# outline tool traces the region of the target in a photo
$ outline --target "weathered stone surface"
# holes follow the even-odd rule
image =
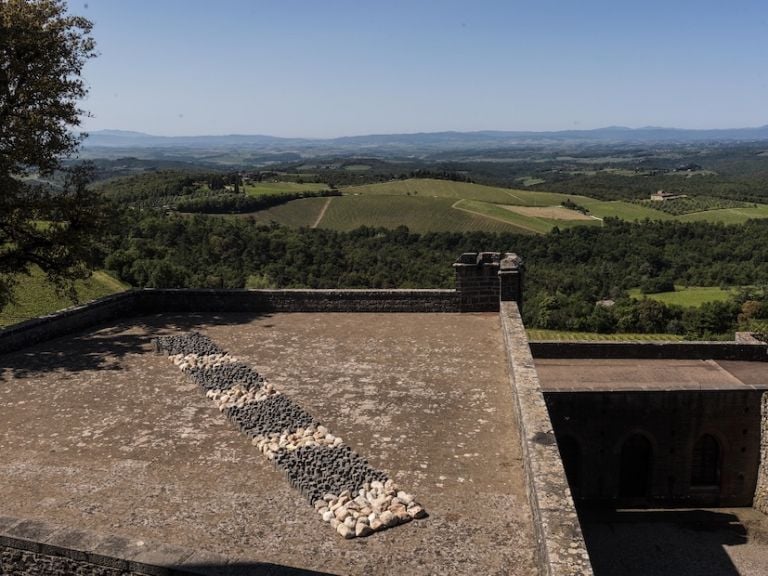
[[[11,388],[28,402],[21,405],[0,391],[0,418],[5,422],[0,473],[8,479],[0,505],[9,514],[47,515],[62,524],[109,530],[129,538],[152,538],[258,561],[341,574],[415,573],[445,567],[444,573],[502,573],[511,565],[521,574],[533,574],[530,519],[522,486],[519,446],[509,387],[505,387],[503,358],[496,315],[415,315],[293,314],[257,317],[241,315],[153,317],[59,340],[17,355],[4,356],[1,389]],[[418,496],[429,496],[430,521],[408,524],[352,545],[321,525],[320,515],[303,501],[281,476],[165,358],[148,354],[150,336],[198,328],[261,372],[277,377],[273,382],[312,413],[325,416],[328,429],[341,432],[349,445],[362,448],[372,464],[398,474],[397,479]],[[484,496],[474,501],[459,498],[467,489]],[[507,533],[503,544],[486,536],[490,534]],[[40,420],[46,422],[48,435],[38,438]],[[47,487],[43,499],[37,487]]]
[[[535,521],[534,528],[537,532],[539,549],[538,559],[542,573],[585,576],[591,576],[593,572],[556,443],[540,440],[552,436],[552,427],[517,304],[513,302],[501,302],[502,330],[504,335],[510,375],[510,382],[514,389],[523,442],[524,463],[527,478],[529,501]],[[558,502],[558,508],[550,506],[553,501]]]

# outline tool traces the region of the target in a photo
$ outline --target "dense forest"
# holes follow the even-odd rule
[[[411,234],[405,226],[395,230],[363,228],[347,233],[317,229],[312,230],[258,225],[248,219],[231,219],[201,215],[189,217],[146,211],[138,218],[135,212],[127,214],[106,249],[105,267],[133,286],[242,288],[246,287],[370,288],[451,287],[453,283],[452,261],[464,251],[515,251],[526,258],[525,319],[529,327],[590,331],[670,332],[694,338],[711,337],[732,332],[739,323],[768,317],[768,302],[765,287],[768,283],[768,221],[752,221],[739,227],[702,223],[656,222],[634,223],[608,219],[604,227],[580,227],[536,237],[508,234],[468,233]],[[667,288],[674,283],[698,286],[755,286],[729,302],[706,304],[699,308],[679,308],[648,299],[635,300],[627,297],[627,290],[638,286],[649,292]],[[609,307],[599,302],[608,299],[616,303]]]

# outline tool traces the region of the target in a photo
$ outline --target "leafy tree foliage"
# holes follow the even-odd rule
[[[47,176],[60,166],[61,158],[75,152],[80,138],[71,130],[80,124],[79,100],[88,92],[80,74],[84,63],[94,55],[94,42],[90,36],[91,24],[87,19],[67,14],[64,2],[57,0],[5,0],[0,3],[0,307],[9,299],[16,274],[28,271],[31,265],[37,264],[60,286],[87,275],[87,265],[94,253],[93,234],[99,225],[100,217],[93,194],[87,190],[88,170],[73,169],[61,189],[31,185],[23,178],[34,173]]]
[[[479,233],[411,233],[404,226],[393,230],[362,228],[347,233],[320,229],[298,229],[258,225],[248,219],[229,219],[200,215],[191,217],[134,211],[120,226],[105,266],[134,286],[239,288],[244,286],[330,288],[377,288],[452,287],[454,273],[449,265],[462,251],[516,251],[526,259],[525,320],[529,327],[596,332],[671,332],[695,338],[718,337],[768,313],[768,291],[748,290],[730,302],[706,304],[697,309],[671,306],[649,299],[628,299],[626,290],[643,285],[651,288],[657,279],[695,285],[763,285],[768,283],[768,221],[753,221],[740,226],[671,222],[630,223],[608,219],[604,227],[579,227],[544,236]],[[604,299],[613,299],[613,307],[601,304]]]

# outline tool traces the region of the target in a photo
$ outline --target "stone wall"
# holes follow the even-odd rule
[[[226,558],[202,551],[139,540],[63,527],[39,520],[0,516],[0,574],[19,576],[69,576],[75,574],[82,576],[162,576],[220,574],[228,562]]]
[[[755,491],[761,442],[761,399],[763,392],[759,390],[686,390],[673,391],[546,392],[546,402],[575,496],[579,500],[624,505],[751,506]],[[708,486],[692,486],[694,446],[705,434],[715,438],[719,449],[719,482]],[[622,452],[628,439],[637,435],[647,439],[651,450],[649,466],[634,469],[625,462]],[[646,488],[642,494],[631,494],[621,489],[622,467],[632,475],[645,475]]]
[[[273,312],[462,312],[457,292],[450,290],[266,290],[144,289],[130,291],[105,297],[92,302],[20,323],[0,330],[0,354],[24,348],[31,345],[116,319],[155,313],[218,312],[268,313]]]
[[[598,342],[537,341],[529,343],[534,358],[581,358],[590,359],[613,358],[662,359],[692,359],[762,361],[768,362],[768,344],[757,341],[753,343],[728,342]]]
[[[137,292],[137,309],[143,313],[176,312],[249,312],[259,313],[282,312],[461,312],[457,293],[452,290],[263,290],[145,289]]]
[[[459,295],[461,310],[466,311],[499,311],[500,291],[499,272],[500,266],[500,253],[482,252],[480,253],[466,253],[461,255],[453,265],[455,271],[456,291]]]
[[[768,393],[764,393],[761,400],[760,440],[760,462],[758,472],[757,484],[755,490],[753,506],[764,514],[768,514]]]
[[[70,576],[74,574],[85,576],[131,576],[140,574],[135,572],[128,572],[121,570],[93,564],[64,557],[41,554],[9,547],[0,547],[0,574],[19,576],[35,576],[39,575],[54,576]]]
[[[123,317],[129,317],[136,314],[137,306],[137,291],[130,291],[105,297],[88,303],[36,318],[0,329],[0,354],[20,349],[40,342],[45,341],[101,323],[107,322]]]
[[[120,318],[152,313],[217,312],[267,313],[274,312],[404,312],[498,312],[500,300],[514,300],[522,307],[522,261],[516,254],[484,253],[468,253],[462,255],[453,266],[456,274],[456,290],[270,290],[147,289],[135,290],[109,296],[95,301],[31,320],[0,330],[0,354]]]
[[[501,302],[500,313],[509,369],[510,381],[513,391],[521,435],[528,496],[533,518],[536,536],[540,574],[551,576],[589,576],[593,572],[562,463],[555,436],[531,354],[517,304],[513,302]]]

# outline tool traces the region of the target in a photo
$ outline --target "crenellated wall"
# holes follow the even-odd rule
[[[516,301],[522,310],[522,259],[513,253],[507,253],[503,255],[497,252],[463,253],[453,265],[456,277],[456,292],[459,298],[461,311],[465,312],[486,311],[499,311],[499,301]]]

